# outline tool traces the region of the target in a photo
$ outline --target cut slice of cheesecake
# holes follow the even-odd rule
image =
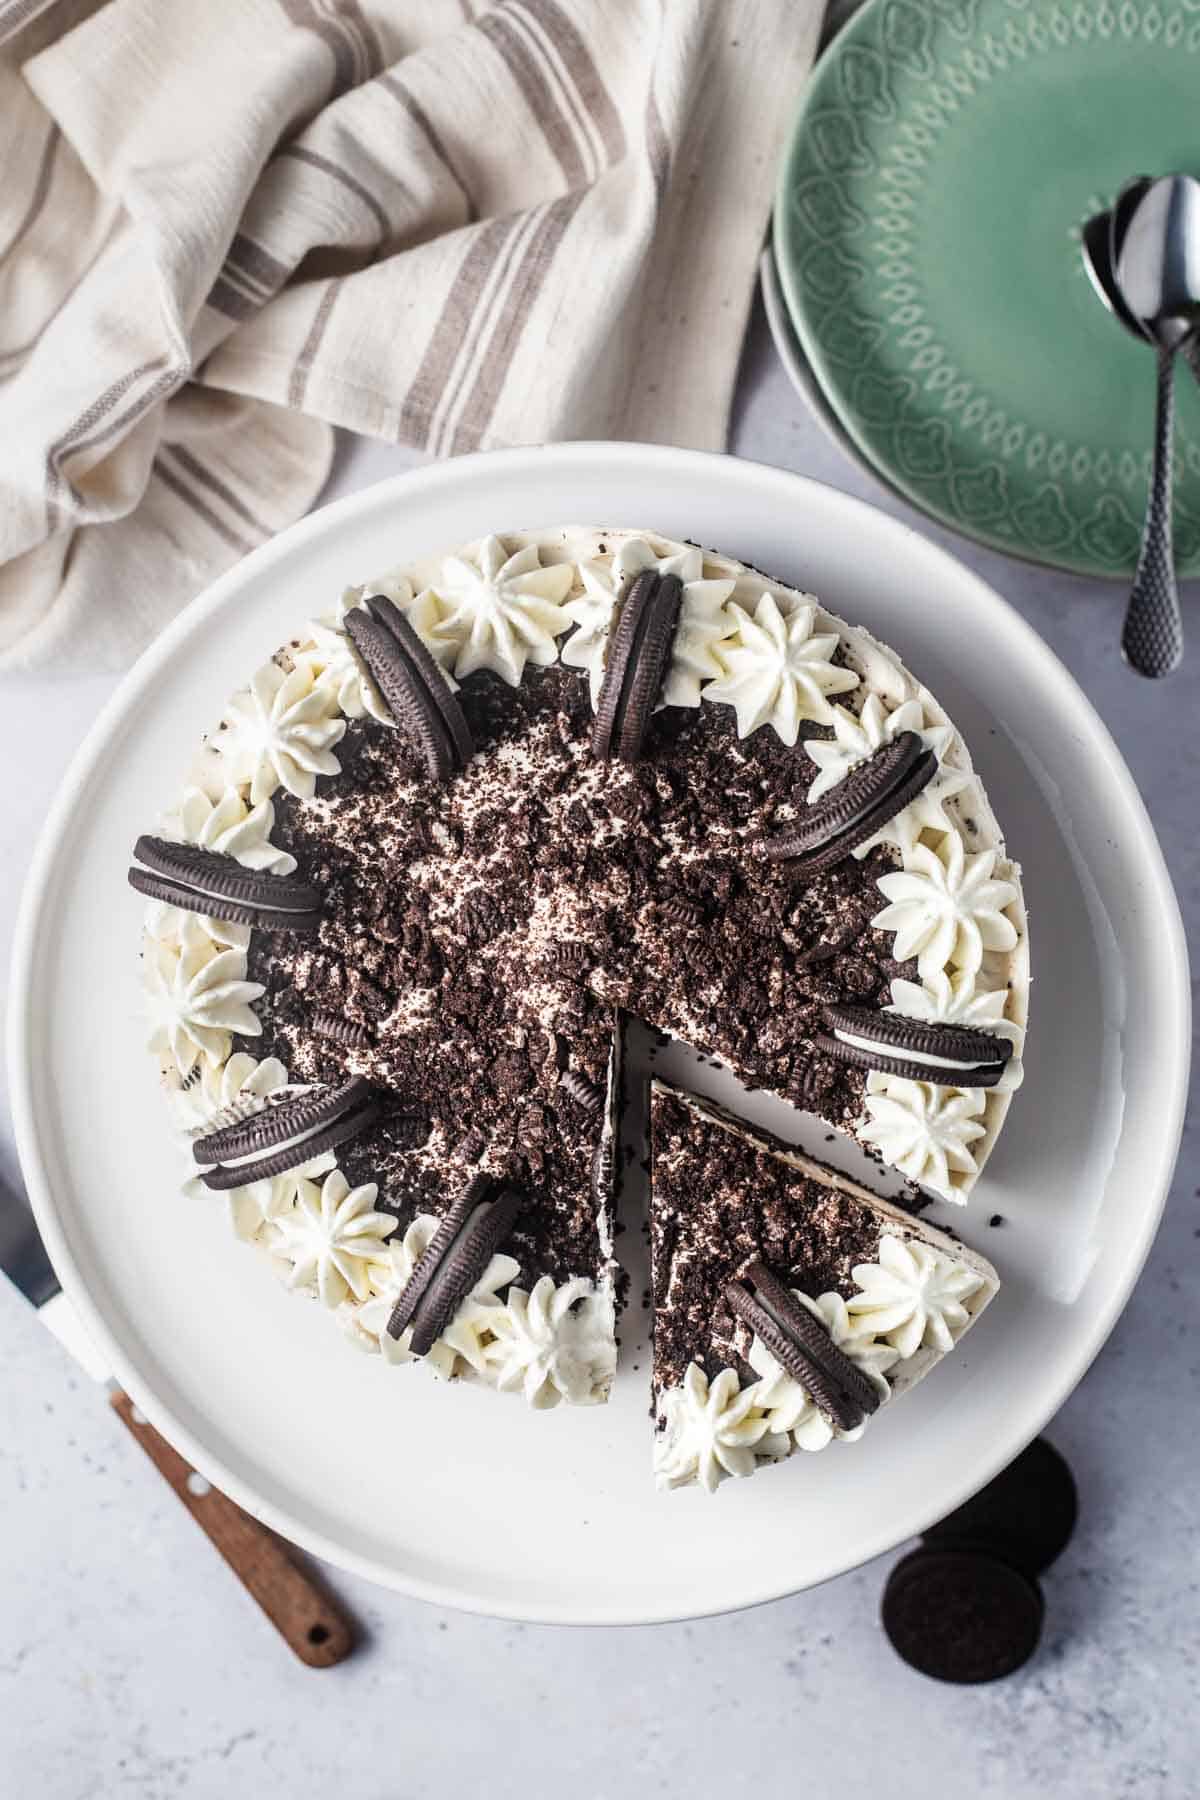
[[[876,1410],[914,1386],[956,1345],[999,1288],[998,1276],[986,1260],[951,1237],[811,1158],[735,1120],[710,1104],[655,1081],[651,1094],[652,1190],[650,1217],[654,1319],[655,1474],[663,1488],[699,1483],[712,1492],[726,1476],[747,1477],[766,1462],[860,1437]]]

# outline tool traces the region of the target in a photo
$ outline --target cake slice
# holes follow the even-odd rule
[[[744,1477],[796,1450],[820,1451],[835,1438],[857,1441],[877,1408],[907,1391],[952,1349],[998,1290],[997,1274],[986,1260],[945,1234],[805,1155],[695,1099],[656,1081],[651,1092],[652,1194],[650,1218],[654,1317],[655,1473],[660,1487],[699,1483],[712,1492],[726,1476]]]

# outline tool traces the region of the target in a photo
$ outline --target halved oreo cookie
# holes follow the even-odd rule
[[[133,853],[138,863],[127,871],[130,885],[149,898],[232,923],[273,930],[313,931],[321,922],[321,895],[319,889],[299,879],[246,868],[230,856],[194,845],[176,843],[145,833],[136,840]]]
[[[626,590],[616,624],[611,633],[591,741],[592,750],[598,757],[637,761],[668,668],[683,595],[683,584],[677,576],[643,569]]]
[[[823,1012],[830,1031],[817,1035],[816,1044],[828,1055],[846,1064],[912,1079],[963,1088],[990,1088],[1000,1081],[1012,1054],[1011,1042],[994,1034],[956,1025],[920,1021],[889,1011],[843,1005],[827,1005]]]
[[[410,1347],[414,1355],[426,1355],[482,1275],[496,1250],[510,1232],[525,1202],[520,1192],[488,1175],[476,1175],[452,1204],[400,1294],[387,1325],[387,1332],[397,1340],[409,1325],[413,1326]]]
[[[266,1106],[249,1117],[224,1126],[193,1141],[193,1156],[199,1165],[213,1165],[202,1169],[201,1178],[209,1188],[220,1191],[275,1177],[345,1143],[370,1126],[380,1114],[380,1097],[365,1079],[357,1077],[334,1088],[300,1094]]]
[[[851,771],[825,799],[777,836],[757,840],[756,849],[771,860],[787,861],[797,873],[815,873],[834,866],[871,837],[918,796],[937,772],[937,759],[915,732],[903,732]]]
[[[350,609],[345,618],[346,631],[372,676],[396,724],[406,731],[421,750],[433,779],[444,780],[473,754],[473,743],[463,711],[430,653],[398,607],[384,596],[373,596],[363,606]]]
[[[740,1278],[726,1284],[725,1298],[736,1315],[755,1333],[789,1375],[807,1390],[817,1407],[839,1430],[852,1431],[880,1406],[880,1395],[866,1374],[834,1342],[820,1320],[797,1302],[788,1289],[761,1262],[754,1262]]]

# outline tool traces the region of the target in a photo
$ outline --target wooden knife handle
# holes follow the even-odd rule
[[[282,1540],[196,1473],[135,1407],[127,1394],[118,1390],[111,1395],[112,1408],[295,1654],[308,1666],[321,1669],[342,1661],[354,1647],[355,1635],[351,1620],[308,1572],[294,1561]]]

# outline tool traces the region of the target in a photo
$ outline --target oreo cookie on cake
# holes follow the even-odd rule
[[[345,628],[395,723],[408,734],[423,756],[432,777],[441,780],[466,763],[473,751],[470,731],[461,708],[442,671],[415,630],[392,600],[383,595],[372,595],[362,606],[346,612]]]
[[[145,833],[134,843],[134,863],[127,872],[130,885],[150,900],[232,923],[272,931],[315,932],[321,920],[321,893],[317,887],[296,877],[244,867],[233,856],[196,845],[178,843]]]

